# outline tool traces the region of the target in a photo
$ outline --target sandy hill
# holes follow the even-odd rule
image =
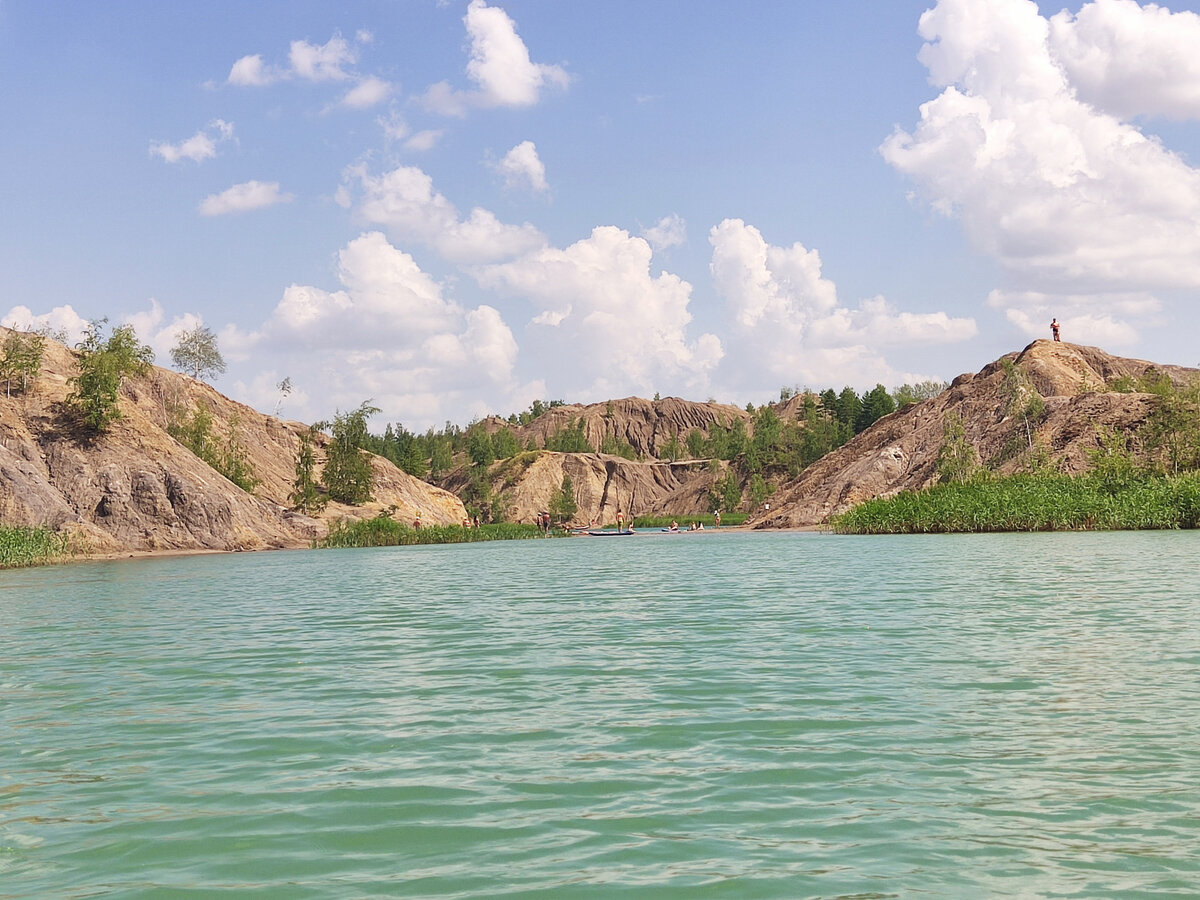
[[[78,428],[64,405],[76,367],[75,354],[59,343],[47,341],[41,374],[28,391],[7,396],[0,391],[0,524],[45,526],[74,532],[91,551],[212,549],[231,550],[304,546],[324,533],[330,520],[343,517],[360,517],[391,508],[400,519],[421,515],[425,522],[458,523],[466,514],[461,502],[452,494],[413,478],[379,457],[372,457],[375,479],[374,502],[361,508],[332,504],[316,519],[287,510],[300,432],[308,430],[302,423],[282,421],[224,397],[203,382],[158,367],[124,385],[120,402],[122,418],[101,436]],[[223,441],[232,429],[260,483],[251,495],[237,487],[171,437],[165,430],[171,408],[192,410],[202,403],[212,412],[214,438]],[[318,438],[318,460],[328,439]],[[9,332],[0,328],[0,340]]]
[[[1182,385],[1200,376],[1200,371],[1113,356],[1093,347],[1039,340],[982,368],[978,373],[960,375],[943,394],[884,417],[839,449],[825,456],[777,491],[769,500],[770,510],[758,509],[748,524],[761,528],[797,527],[817,524],[863,500],[926,487],[937,481],[937,460],[948,416],[961,418],[965,437],[988,467],[1002,475],[1028,466],[1030,450],[1042,452],[1059,470],[1076,474],[1088,468],[1088,451],[1099,447],[1098,428],[1133,429],[1144,421],[1154,402],[1152,395],[1111,391],[1108,383],[1121,376],[1140,377],[1152,368]],[[1029,419],[1020,413],[1034,392],[1042,398],[1044,411]]]

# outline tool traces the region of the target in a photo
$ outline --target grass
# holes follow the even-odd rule
[[[485,541],[530,539],[542,536],[536,526],[531,524],[502,523],[483,525],[479,529],[453,525],[428,525],[421,528],[414,528],[384,515],[370,519],[336,522],[330,529],[325,539],[316,543],[318,548],[350,548],[459,543]]]
[[[14,527],[0,529],[0,569],[35,566],[48,564],[68,555],[69,551],[66,537],[47,528]]]
[[[716,527],[713,514],[702,514],[704,515],[670,516],[638,516],[632,523],[634,528],[652,528],[669,527],[672,521],[678,521],[681,528],[685,528],[693,522],[701,523],[707,528]],[[722,513],[722,526],[733,526],[740,525],[748,518],[746,513]]]
[[[1200,472],[1175,476],[1135,475],[1121,479],[1107,479],[1095,473],[1072,477],[1057,473],[1008,477],[939,485],[920,492],[904,492],[890,498],[869,500],[830,520],[834,532],[854,534],[1177,529],[1188,529],[1200,526]]]

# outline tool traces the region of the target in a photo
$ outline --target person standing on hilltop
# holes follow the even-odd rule
[[[1053,341],[1057,342],[1061,342],[1060,333],[1060,324],[1055,317],[1053,318],[1049,328],[1051,328]]]

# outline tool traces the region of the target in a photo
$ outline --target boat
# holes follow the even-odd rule
[[[625,530],[590,530],[586,532],[587,535],[592,536],[604,537],[605,536],[628,536],[637,533],[632,529]]]

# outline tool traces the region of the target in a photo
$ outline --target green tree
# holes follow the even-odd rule
[[[856,433],[862,432],[871,426],[877,420],[895,411],[895,402],[892,396],[882,384],[877,384],[873,389],[863,394],[861,400],[861,408],[854,424]]]
[[[325,505],[326,498],[319,489],[315,474],[316,460],[312,428],[305,432],[300,432],[295,468],[295,479],[289,500],[295,508],[306,514],[322,509]]]
[[[319,423],[316,428],[331,427],[332,435],[323,472],[323,479],[330,499],[348,504],[359,505],[371,500],[372,470],[370,459],[363,449],[368,439],[367,418],[380,410],[365,401],[358,409],[345,413],[336,413],[332,423]]]
[[[573,483],[569,475],[564,473],[560,489],[551,500],[550,509],[551,514],[561,523],[567,522],[577,513],[578,509]]]
[[[171,351],[172,364],[178,369],[191,375],[198,380],[213,375],[225,373],[226,365],[219,351],[215,334],[206,326],[198,325],[194,328],[181,333],[176,345]],[[284,383],[290,389],[290,379],[286,379],[279,386],[282,394]]]
[[[932,398],[940,394],[950,386],[947,382],[927,380],[912,384],[906,383],[896,388],[892,393],[896,409],[902,409],[906,406]]]
[[[496,460],[496,455],[492,440],[485,427],[481,423],[477,423],[468,428],[467,441],[467,452],[473,464],[477,467],[485,468]]]
[[[492,443],[494,452],[497,459],[506,459],[514,456],[521,452],[520,444],[511,429],[506,426],[501,426],[492,436]]]
[[[940,482],[962,483],[972,480],[979,468],[978,454],[966,438],[964,425],[961,416],[954,414],[949,414],[945,417],[943,429],[943,441],[937,457],[937,467]]]
[[[99,432],[106,431],[120,416],[118,401],[120,387],[127,377],[142,375],[147,372],[154,358],[152,349],[139,343],[133,325],[124,325],[116,328],[107,339],[103,339],[103,327],[106,320],[91,321],[85,330],[84,339],[76,346],[79,352],[78,373],[68,381],[74,388],[67,398],[67,404],[87,427]]]
[[[6,336],[0,355],[0,376],[6,380],[6,395],[11,396],[14,381],[18,382],[21,392],[25,391],[30,383],[40,374],[46,341],[46,336],[38,332],[30,332],[24,333],[13,331]]]

